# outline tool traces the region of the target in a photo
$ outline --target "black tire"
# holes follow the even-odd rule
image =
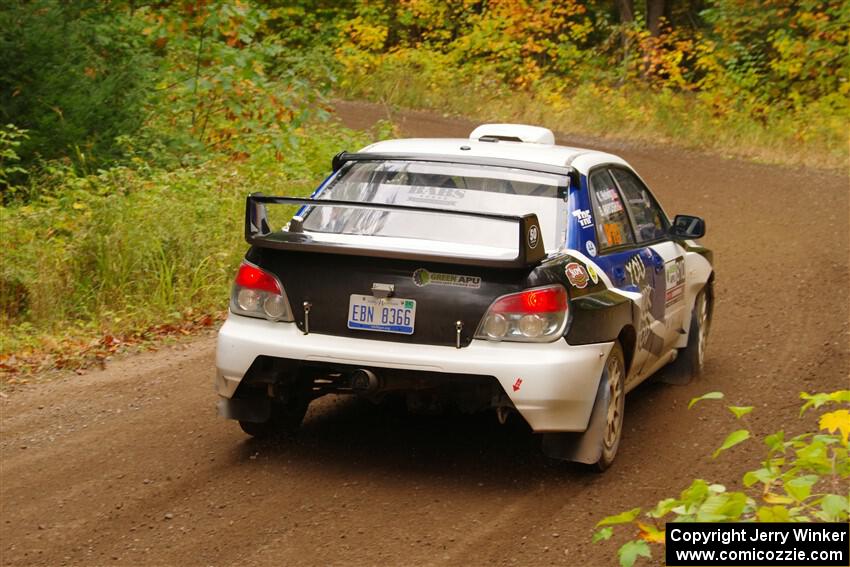
[[[271,437],[274,432],[272,421],[271,419],[261,423],[240,420],[239,424],[243,432],[255,438],[260,439]]]
[[[599,472],[607,470],[613,462],[616,456],[622,435],[625,398],[625,387],[626,371],[623,351],[619,341],[616,341],[604,365],[601,379],[604,383],[607,394],[605,398],[607,407],[606,412],[606,428],[601,440],[601,454],[598,461],[592,466]]]
[[[257,422],[239,421],[239,425],[245,433],[259,439],[274,437],[291,436],[297,432],[306,414],[309,404],[309,400],[299,397],[294,397],[284,402],[278,401],[272,402],[271,414],[268,420],[264,422]]]
[[[705,351],[711,322],[711,310],[710,297],[703,288],[699,293],[695,300],[690,323],[687,346],[679,350],[676,360],[671,365],[668,373],[670,377],[665,382],[677,384],[687,384],[701,376],[704,370]]]

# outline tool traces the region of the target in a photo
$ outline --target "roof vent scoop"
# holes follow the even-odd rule
[[[474,129],[468,137],[472,140],[490,142],[505,141],[522,142],[549,145],[553,145],[555,142],[554,133],[550,130],[542,127],[519,124],[484,124]]]

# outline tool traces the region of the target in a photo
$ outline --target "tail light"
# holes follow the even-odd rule
[[[548,286],[530,289],[517,293],[499,297],[491,305],[478,327],[475,337],[494,341],[551,342],[562,336],[566,326],[568,315],[568,294],[563,286],[557,284]]]
[[[272,320],[290,322],[294,320],[288,300],[283,287],[276,276],[246,261],[242,261],[235,279],[230,300],[230,308],[233,313]]]

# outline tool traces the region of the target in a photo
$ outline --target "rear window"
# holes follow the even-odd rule
[[[501,167],[414,161],[393,160],[356,162],[347,163],[317,198],[361,202],[406,205],[431,208],[512,215],[536,214],[540,223],[546,250],[556,250],[566,239],[566,203],[557,196],[568,180],[558,175]],[[492,219],[400,211],[386,211],[337,207],[315,207],[303,213],[305,230],[311,232],[425,240],[511,250],[515,253],[517,245],[516,224]]]

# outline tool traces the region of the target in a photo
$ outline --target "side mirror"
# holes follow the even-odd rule
[[[702,218],[688,215],[676,215],[670,229],[670,236],[675,239],[698,239],[703,237],[706,231],[705,222]]]

